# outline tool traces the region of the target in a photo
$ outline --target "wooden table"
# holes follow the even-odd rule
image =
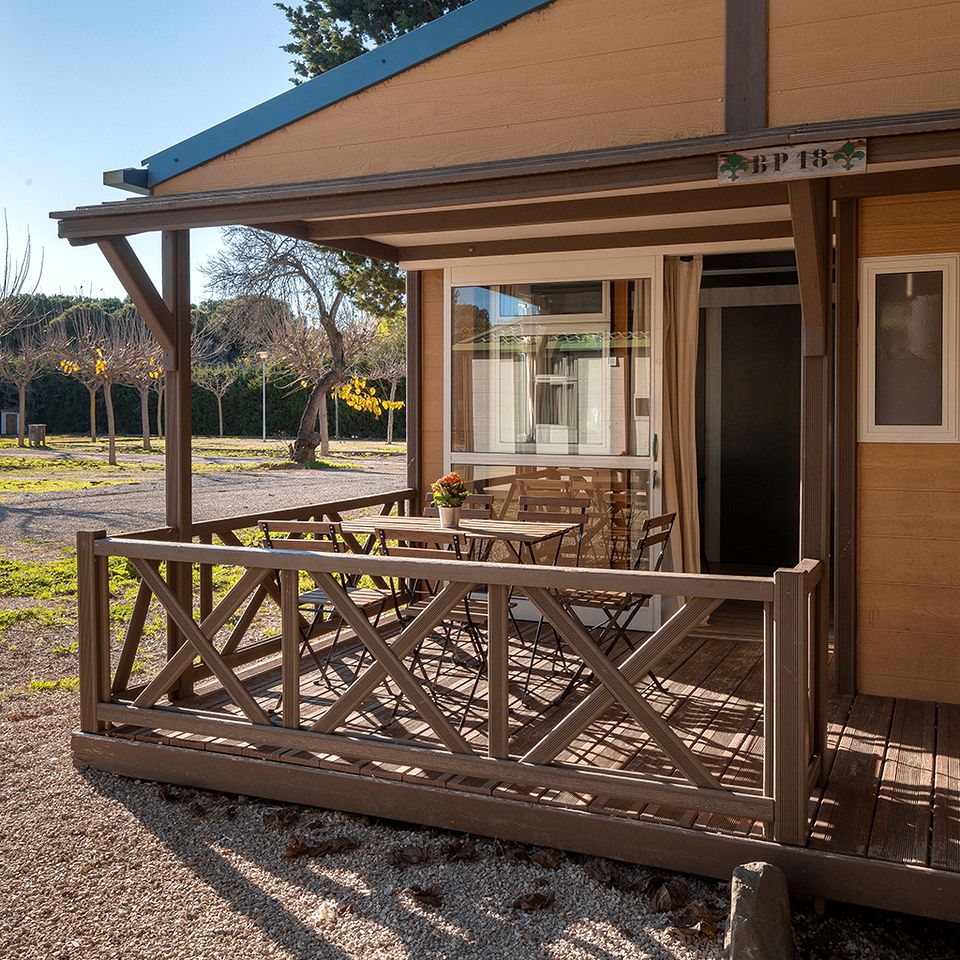
[[[496,520],[492,519],[462,519],[457,528],[441,527],[439,518],[412,516],[370,516],[344,520],[340,527],[347,533],[384,534],[417,542],[428,542],[430,535],[440,532],[456,534],[481,546],[479,559],[485,559],[494,543],[500,541],[508,545],[519,562],[523,562],[523,550],[525,546],[531,562],[536,562],[533,546],[561,537],[578,527],[577,523]]]

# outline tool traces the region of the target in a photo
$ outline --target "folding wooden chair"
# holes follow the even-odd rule
[[[606,618],[594,640],[608,657],[618,642],[622,641],[631,652],[636,647],[628,634],[629,628],[638,613],[651,600],[652,594],[622,592],[618,591],[569,589],[562,591],[558,599],[567,607],[584,607],[599,610]],[[631,567],[635,570],[641,569],[648,550],[659,547],[649,568],[652,573],[661,569],[676,516],[675,512],[654,517],[649,517],[644,520],[635,544],[635,554]],[[586,669],[582,663],[557,701],[562,701],[577,685]],[[649,676],[659,690],[664,689],[652,671]]]
[[[427,683],[433,688],[438,682],[451,643],[465,632],[471,641],[476,659],[476,672],[470,693],[460,718],[459,729],[463,728],[486,668],[486,657],[482,627],[487,619],[485,606],[472,605],[469,595],[450,610],[443,624],[444,638],[432,682],[420,653],[426,638],[419,643],[413,653],[414,663],[419,666]],[[454,532],[440,531],[416,535],[416,539],[411,540],[409,531],[394,531],[394,539],[403,538],[402,542],[391,542],[391,530],[381,528],[380,533],[380,549],[385,556],[458,562],[467,559],[461,538]],[[445,581],[417,577],[408,578],[396,600],[403,596],[407,597],[407,605],[403,612],[405,618],[413,618],[443,587]],[[391,587],[397,582],[392,580]]]
[[[460,515],[462,519],[491,519],[493,514],[494,495],[485,494],[472,494],[462,507]],[[439,508],[433,503],[432,498],[427,498],[422,515],[429,517],[439,517]]]
[[[328,670],[341,635],[345,622],[322,587],[315,587],[298,595],[298,608],[313,611],[312,619],[301,633],[302,639],[300,658],[308,651],[320,671],[323,681],[332,692],[334,688],[328,677]],[[332,522],[308,521],[262,520],[258,524],[264,536],[264,545],[269,549],[291,549],[330,553],[350,553],[341,537],[340,524]],[[385,608],[396,596],[388,589],[358,586],[361,574],[348,575],[333,573],[335,577],[356,605],[365,613],[375,611],[374,626],[376,627]],[[319,626],[334,622],[336,626],[333,640],[321,660],[310,642]],[[366,652],[365,647],[354,674],[362,667]],[[286,534],[281,538],[276,538],[277,533]]]

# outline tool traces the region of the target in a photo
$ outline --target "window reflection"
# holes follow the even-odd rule
[[[876,423],[882,425],[941,425],[943,416],[943,277],[941,270],[882,274],[876,276]]]

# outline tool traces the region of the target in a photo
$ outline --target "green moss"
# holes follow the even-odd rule
[[[31,622],[43,626],[64,626],[69,622],[59,611],[46,607],[28,607],[28,608],[0,610],[0,636],[14,624]]]
[[[59,691],[76,692],[79,688],[79,677],[63,677],[61,678],[47,680],[35,678],[28,682],[26,689],[31,692],[40,692]]]
[[[28,560],[28,561],[0,558],[0,596],[17,597],[45,600],[76,595],[76,559],[73,550],[65,550],[61,556],[53,560],[47,561]]]

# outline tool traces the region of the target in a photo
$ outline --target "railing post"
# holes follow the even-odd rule
[[[508,591],[505,585],[489,584],[487,593],[488,619],[487,677],[488,681],[488,756],[503,759],[509,757],[509,707],[508,674],[509,640],[508,617]]]
[[[78,532],[77,537],[77,572],[80,714],[80,723],[82,732],[93,733],[104,730],[107,725],[97,719],[97,709],[99,702],[110,699],[108,582],[106,578],[106,558],[95,557],[94,546],[96,540],[106,537],[106,530],[89,532]]]
[[[299,595],[299,572],[295,570],[284,570],[280,572],[281,588],[281,628],[282,721],[285,727],[296,728],[300,726],[300,678],[299,674],[301,637],[298,599]]]
[[[199,563],[199,611],[201,622],[213,611],[213,565],[208,563]],[[213,538],[211,534],[204,534],[199,537],[199,543],[211,546]]]
[[[774,806],[773,839],[779,843],[801,845],[806,841],[808,813],[807,781],[809,754],[807,746],[808,663],[807,656],[807,596],[803,569],[780,569],[775,572],[774,625],[772,683],[772,701],[765,702],[765,709],[772,711],[773,766],[772,783]]]
[[[774,756],[775,734],[773,713],[774,693],[774,667],[775,657],[774,644],[775,630],[774,605],[772,601],[763,603],[763,666],[764,670],[763,689],[763,732],[764,736],[763,757],[763,788],[765,796],[770,797],[774,796]],[[772,838],[773,824],[768,822],[763,830],[768,839]]]

